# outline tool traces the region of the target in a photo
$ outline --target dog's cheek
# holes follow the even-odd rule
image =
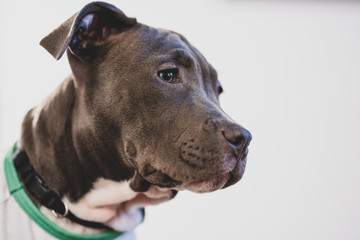
[[[135,160],[137,156],[137,150],[135,145],[132,141],[128,140],[130,141],[125,142],[125,153],[127,161],[132,165],[132,167],[136,168],[137,166]]]

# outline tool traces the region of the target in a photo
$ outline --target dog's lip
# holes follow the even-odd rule
[[[188,183],[183,185],[183,188],[194,192],[200,193],[211,192],[220,189],[229,181],[230,177],[230,175],[228,174],[222,174],[224,175],[220,175],[204,180],[200,181],[196,181]]]
[[[244,156],[244,158],[240,158],[238,162],[234,168],[231,172],[229,172],[230,177],[226,184],[222,187],[223,189],[228,187],[236,183],[241,180],[245,171],[247,159],[247,150],[246,153]]]
[[[243,161],[246,160],[247,156],[249,152],[249,150],[247,146],[245,150],[239,157],[239,161]]]
[[[189,190],[198,188],[202,188],[204,186],[218,186],[217,190],[218,189],[222,188],[229,184],[233,179],[234,177],[234,173],[232,173],[238,169],[236,168],[239,168],[241,164],[246,163],[247,159],[248,149],[246,149],[246,151],[237,161],[237,163],[234,168],[230,171],[229,172],[205,179],[206,180],[195,181],[185,184],[185,188]],[[243,173],[244,172],[240,173],[243,174]],[[212,191],[214,190],[209,190]]]
[[[236,156],[237,161],[242,161],[247,158],[247,156],[249,152],[248,146],[247,144],[244,148],[243,146],[238,148],[239,147],[236,147],[232,145],[233,154]]]
[[[188,185],[201,185],[209,183],[211,183],[216,179],[220,177],[222,177],[222,175],[218,176],[217,176],[206,179],[205,180],[195,181],[188,183]]]

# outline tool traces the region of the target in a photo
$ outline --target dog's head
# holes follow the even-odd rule
[[[134,170],[131,186],[135,191],[146,191],[150,184],[179,190],[186,189],[197,192],[208,192],[229,186],[240,180],[244,172],[251,134],[231,119],[219,106],[219,95],[222,91],[216,72],[201,54],[182,36],[174,32],[156,29],[139,23],[135,19],[126,17],[120,10],[106,3],[96,2],[88,5],[40,42],[57,60],[68,48],[68,57],[73,72],[78,100],[83,107],[84,123],[84,128],[91,128],[102,141],[116,146],[120,158],[112,161],[121,161]]]

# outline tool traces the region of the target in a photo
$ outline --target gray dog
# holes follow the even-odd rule
[[[160,203],[172,199],[180,189],[203,193],[225,188],[239,181],[244,172],[251,134],[232,120],[219,106],[218,97],[222,90],[215,70],[195,48],[182,36],[174,32],[156,29],[139,23],[133,18],[129,18],[114,6],[99,1],[89,4],[42,40],[40,44],[58,60],[66,50],[72,73],[42,105],[30,110],[24,119],[20,141],[14,146],[5,159],[5,171],[1,172],[2,183],[0,191],[0,239],[112,239],[117,238],[132,239],[134,228],[144,220],[144,206]]]

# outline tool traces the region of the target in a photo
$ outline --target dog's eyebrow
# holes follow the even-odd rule
[[[173,60],[175,60],[176,63],[183,66],[187,68],[191,68],[190,67],[195,65],[195,61],[194,57],[191,56],[186,50],[182,49],[173,49],[170,55]]]

